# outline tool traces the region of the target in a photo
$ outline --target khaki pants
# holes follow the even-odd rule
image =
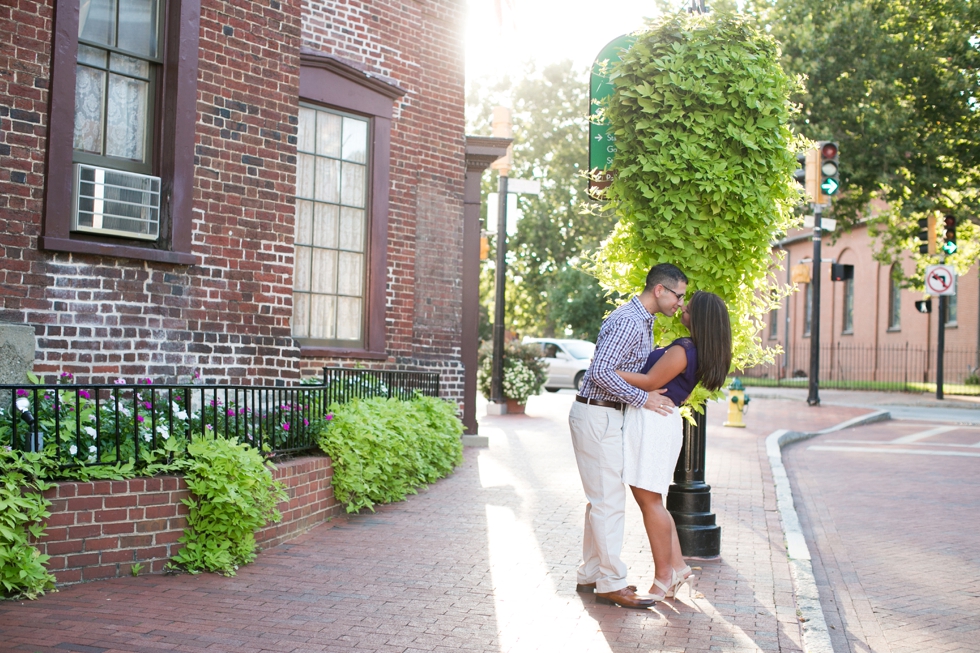
[[[625,487],[622,481],[623,465],[623,414],[620,410],[589,405],[576,401],[570,410],[569,423],[574,451],[587,500],[583,544],[583,562],[577,571],[577,582],[581,584],[595,582],[597,592],[612,592],[626,587],[627,567],[620,558],[624,539]]]

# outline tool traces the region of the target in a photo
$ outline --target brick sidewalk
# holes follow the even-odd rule
[[[850,429],[791,445],[782,453],[794,490],[794,500],[812,553],[814,573],[836,653],[942,653],[980,651],[980,561],[976,511],[980,501],[980,481],[977,476],[980,428],[912,421],[892,421]]]
[[[722,555],[716,560],[692,562],[702,568],[695,596],[640,612],[604,606],[574,592],[584,501],[568,437],[566,417],[573,395],[564,392],[531,399],[527,416],[484,417],[481,428],[493,442],[489,449],[471,449],[455,474],[406,501],[320,527],[291,542],[269,550],[231,579],[213,575],[125,578],[72,586],[34,602],[0,603],[0,650],[34,653],[88,653],[378,651],[383,653],[426,651],[800,651],[799,629],[763,440],[775,428],[817,430],[866,412],[858,408],[838,407],[801,410],[797,402],[754,400],[744,430],[722,428],[724,405],[709,407],[708,482],[713,486],[713,509],[722,528]],[[628,505],[625,555],[632,581],[645,590],[654,575],[638,509]]]

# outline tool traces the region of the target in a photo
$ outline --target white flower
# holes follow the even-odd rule
[[[94,453],[97,451],[97,447],[93,445],[89,447],[89,451],[90,453]]]
[[[87,419],[91,421],[95,421],[96,419],[96,417],[94,413],[89,413],[87,417]]]
[[[128,416],[132,413],[127,409],[125,405],[121,404],[119,406],[119,412],[124,415]]]
[[[77,449],[76,445],[70,445],[69,450],[70,454],[74,456],[75,455],[77,454]]]
[[[96,437],[97,433],[96,429],[90,426],[84,426],[83,429],[88,435],[92,437]]]
[[[92,463],[96,462],[96,458],[93,454],[93,456],[89,456],[87,462]]]
[[[181,410],[174,414],[178,419],[182,420],[186,420],[188,417],[187,411]]]
[[[152,437],[152,433],[148,432],[145,432],[143,436],[144,441],[149,442],[151,441]]]
[[[168,439],[170,434],[169,430],[165,424],[161,424],[156,427],[158,433],[164,440]]]

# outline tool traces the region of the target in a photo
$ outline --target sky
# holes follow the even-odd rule
[[[643,18],[655,12],[654,3],[649,0],[468,0],[466,39],[466,74],[468,83],[477,78],[502,72],[519,73],[527,60],[542,65],[570,58],[577,68],[587,69],[604,45],[619,36],[644,26]],[[504,33],[498,29],[495,4],[504,4]]]

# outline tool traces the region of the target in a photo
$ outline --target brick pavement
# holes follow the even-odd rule
[[[788,446],[782,453],[794,490],[794,499],[813,557],[812,564],[836,653],[942,653],[980,651],[980,552],[976,512],[980,499],[980,477],[976,474],[980,460],[980,427],[917,421],[891,421],[837,432]]]
[[[124,578],[72,586],[34,602],[0,603],[0,650],[34,653],[137,653],[375,651],[382,653],[429,651],[800,651],[800,639],[790,577],[764,449],[764,437],[776,427],[816,431],[867,411],[841,407],[802,410],[792,401],[754,400],[747,417],[749,429],[723,429],[724,405],[709,407],[708,482],[713,486],[713,509],[722,528],[722,555],[717,559],[691,562],[701,569],[696,594],[640,612],[599,605],[574,591],[584,503],[567,432],[566,416],[573,396],[567,392],[531,398],[527,416],[484,417],[480,430],[492,437],[489,449],[470,449],[458,472],[406,501],[319,527],[303,536],[265,552],[232,579],[214,575]],[[638,509],[629,504],[625,553],[631,580],[644,587],[654,575]]]

